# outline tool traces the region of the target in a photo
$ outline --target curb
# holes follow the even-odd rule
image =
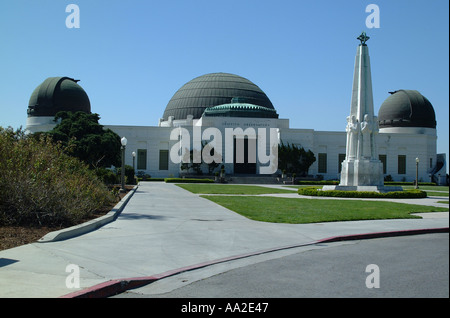
[[[258,255],[282,250],[317,244],[344,241],[392,237],[438,233],[449,233],[449,226],[442,228],[436,228],[409,230],[386,232],[379,232],[359,234],[339,236],[330,237],[307,243],[263,250],[251,253],[238,255],[198,264],[177,269],[151,276],[130,278],[112,280],[78,291],[59,297],[60,298],[105,298],[119,294],[131,289],[142,287],[158,280],[173,276],[185,272],[195,270],[209,266],[230,261]]]
[[[443,228],[419,229],[413,230],[409,230],[386,232],[379,232],[360,234],[343,236],[339,236],[327,238],[317,241],[319,243],[324,243],[344,241],[379,238],[388,237],[395,237],[412,235],[416,235],[436,233],[448,233],[449,229],[447,226]]]
[[[81,224],[57,231],[52,232],[48,233],[37,241],[35,242],[39,243],[43,243],[54,242],[64,240],[78,236],[82,235],[95,230],[115,220],[122,211],[132,196],[135,192],[138,186],[136,184],[130,192],[118,202],[110,212],[103,216],[86,222]]]

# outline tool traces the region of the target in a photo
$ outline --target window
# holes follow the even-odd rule
[[[342,162],[345,160],[346,154],[339,154],[338,157],[338,172],[341,173],[342,167]]]
[[[431,169],[433,166],[433,160],[434,159],[430,158],[429,163],[430,164],[429,168]]]
[[[318,156],[318,173],[327,173],[327,153],[319,153]]]
[[[159,157],[159,170],[168,170],[169,162],[169,150],[160,150]]]
[[[386,174],[387,172],[387,155],[384,155],[380,154],[379,156],[379,160],[382,162],[383,166],[383,174]]]
[[[137,152],[137,170],[146,170],[147,168],[147,149],[138,149]]]
[[[398,174],[406,174],[406,155],[398,155]]]

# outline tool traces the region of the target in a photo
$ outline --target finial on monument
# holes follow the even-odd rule
[[[371,38],[369,37],[368,37],[364,31],[362,33],[357,39],[361,41],[361,44],[359,44],[365,46],[366,44],[365,45],[366,41],[367,41]]]

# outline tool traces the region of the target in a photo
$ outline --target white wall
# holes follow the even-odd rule
[[[395,181],[414,181],[416,174],[416,165],[415,158],[419,157],[419,181],[429,182],[430,160],[433,168],[437,162],[436,147],[436,134],[428,131],[424,134],[410,132],[390,131],[384,132],[380,131],[377,137],[377,143],[380,154],[386,155],[387,161],[387,170],[385,176],[390,174]],[[125,159],[126,165],[132,165],[132,152],[138,149],[147,149],[147,173],[154,177],[179,177],[179,165],[172,163],[169,158],[169,170],[159,170],[159,150],[164,149],[169,150],[178,141],[170,141],[170,133],[175,127],[137,126],[104,126],[116,132],[120,137],[125,136],[128,140]],[[316,161],[309,170],[310,175],[318,176],[318,154],[322,152],[327,153],[327,173],[321,173],[325,180],[339,179],[339,154],[345,154],[346,142],[346,132],[337,132],[315,131],[311,129],[289,129],[286,121],[281,120],[279,129],[281,141],[303,147],[307,150],[312,150],[316,157]],[[208,118],[208,122],[203,122],[203,130],[208,126],[217,127],[224,134],[224,128],[233,122],[234,127],[240,127],[244,129],[256,123],[266,122],[271,126],[277,126],[277,120],[241,118]],[[398,174],[398,155],[406,155],[406,174]],[[232,172],[232,165],[226,164],[227,172]],[[186,126],[191,133],[192,127]]]

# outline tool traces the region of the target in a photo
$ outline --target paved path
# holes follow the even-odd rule
[[[0,252],[0,297],[58,297],[113,280],[153,276],[183,268],[195,267],[196,264],[214,262],[221,259],[284,247],[299,246],[329,237],[377,232],[402,231],[417,229],[449,228],[449,217],[403,220],[392,220],[341,222],[310,224],[275,224],[252,221],[172,184],[147,182],[140,185],[120,215],[115,221],[84,235],[58,242],[34,243]],[[70,289],[66,287],[66,280],[73,272],[66,272],[66,266],[76,264],[80,269],[80,289]]]

